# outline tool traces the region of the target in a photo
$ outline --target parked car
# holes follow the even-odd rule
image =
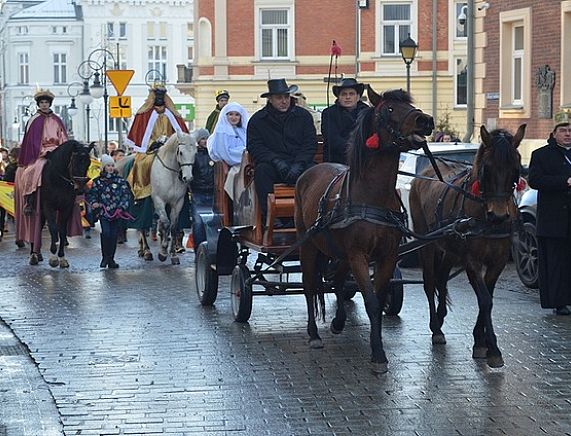
[[[520,215],[519,226],[514,234],[512,248],[512,255],[518,275],[523,284],[528,287],[534,289],[539,287],[538,270],[538,249],[536,233],[537,190],[529,189],[523,195],[518,204]]]
[[[429,148],[435,158],[440,158],[469,164],[473,163],[478,149],[480,145],[471,143],[429,143]],[[429,159],[425,154],[423,150],[412,150],[412,151],[401,153],[401,163],[399,169],[401,171],[413,174],[420,174],[427,167],[431,165]],[[410,215],[409,200],[409,196],[412,182],[414,177],[402,174],[398,174],[396,186],[406,211]],[[417,251],[402,258],[400,265],[403,267],[413,267],[418,265]],[[409,219],[409,226],[413,227]]]

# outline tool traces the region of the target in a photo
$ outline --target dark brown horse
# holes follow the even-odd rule
[[[477,297],[479,312],[473,333],[474,339],[473,358],[487,358],[489,367],[502,367],[504,363],[493,328],[491,315],[494,287],[509,258],[511,242],[511,225],[518,215],[513,193],[515,185],[518,181],[521,159],[517,148],[524,136],[526,125],[521,125],[515,136],[504,130],[495,130],[489,133],[483,125],[480,130],[482,142],[472,168],[463,164],[440,162],[438,166],[444,179],[456,188],[432,180],[414,179],[410,194],[410,208],[415,231],[424,234],[458,218],[473,217],[475,225],[467,235],[447,237],[421,249],[420,256],[423,269],[424,289],[428,299],[430,312],[430,326],[433,344],[443,344],[447,342],[441,329],[447,312],[447,284],[452,267],[458,265],[464,268]],[[435,177],[435,169],[429,168],[423,172],[422,176]],[[438,298],[438,308],[435,304],[435,294]]]
[[[323,229],[304,243],[300,249],[300,256],[308,315],[308,330],[311,348],[323,347],[316,323],[316,316],[325,316],[322,280],[326,262],[335,258],[334,287],[337,299],[336,315],[331,324],[331,331],[341,333],[346,319],[343,284],[350,269],[362,293],[371,325],[370,339],[374,372],[387,371],[387,361],[382,342],[382,326],[381,317],[397,258],[397,251],[401,237],[400,227],[403,221],[398,197],[395,189],[400,152],[421,147],[426,144],[425,136],[431,133],[434,127],[433,118],[413,106],[410,95],[400,89],[378,95],[369,86],[368,95],[374,106],[361,114],[347,150],[348,166],[330,163],[324,163],[307,170],[297,182],[295,193],[295,222],[299,238],[319,219]],[[375,265],[374,284],[369,273],[370,263]]]

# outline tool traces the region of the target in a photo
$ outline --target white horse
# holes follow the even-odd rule
[[[160,251],[158,256],[160,261],[165,261],[168,256],[169,236],[170,234],[170,247],[171,263],[176,266],[180,263],[175,248],[177,232],[177,224],[179,216],[189,184],[192,180],[192,170],[197,150],[196,140],[194,135],[186,133],[174,133],[158,151],[151,168],[150,178],[152,187],[151,197],[153,201],[155,210],[159,217]],[[167,204],[171,208],[167,215]]]

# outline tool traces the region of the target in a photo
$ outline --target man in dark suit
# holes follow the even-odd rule
[[[266,106],[254,114],[250,119],[247,129],[247,149],[254,161],[255,167],[254,177],[257,195],[264,219],[267,215],[267,194],[273,191],[273,183],[285,183],[294,185],[301,174],[312,165],[317,146],[316,133],[312,116],[308,111],[296,105],[291,95],[297,91],[298,87],[294,85],[288,86],[285,79],[273,79],[268,81],[268,92],[261,94],[261,98],[267,98]]]
[[[571,310],[566,306],[571,305],[571,148],[571,112],[562,111],[555,115],[555,125],[546,145],[536,150],[532,154],[529,171],[529,183],[531,187],[538,190],[537,223],[540,299],[542,308],[553,308],[557,315],[571,315]]]

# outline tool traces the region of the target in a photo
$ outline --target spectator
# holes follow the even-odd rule
[[[255,163],[254,179],[259,202],[264,220],[267,215],[267,194],[273,192],[273,183],[286,183],[294,185],[304,170],[313,165],[313,160],[317,146],[315,130],[312,117],[309,112],[293,104],[291,95],[297,91],[298,87],[294,85],[288,86],[285,79],[272,79],[267,82],[268,90],[260,96],[267,99],[267,105],[252,116],[248,124],[247,133],[247,148]]]
[[[210,157],[208,152],[207,143],[209,136],[208,130],[204,129],[197,129],[194,134],[196,139],[198,148],[193,167],[193,178],[191,185],[192,198],[191,203],[192,227],[192,234],[194,246],[198,247],[200,243],[206,240],[206,236],[205,227],[201,217],[200,212],[206,210],[210,213],[213,209],[214,197],[214,162]]]
[[[314,109],[308,106],[306,97],[301,91],[297,91],[292,95],[295,100],[295,104],[305,109],[312,115],[317,135],[321,134],[321,113]]]
[[[238,103],[232,102],[225,106],[222,110],[217,124],[212,135],[208,139],[207,144],[209,157],[214,161],[223,161],[230,166],[224,188],[231,200],[234,200],[233,183],[236,174],[238,173],[243,153],[246,148],[246,135],[249,116],[248,112]]]
[[[123,159],[125,156],[125,151],[122,149],[117,149],[110,153],[110,155],[116,163]]]
[[[218,121],[220,113],[223,107],[228,103],[230,96],[228,90],[217,90],[215,96],[217,103],[215,109],[211,113],[207,119],[206,125],[206,129],[212,134]]]
[[[115,163],[112,157],[104,153],[101,157],[101,175],[93,181],[93,185],[87,194],[87,200],[93,212],[95,219],[99,219],[101,228],[101,244],[102,260],[100,264],[101,269],[107,267],[113,269],[120,267],[114,259],[116,249],[119,224],[122,220],[128,217],[127,212],[130,206],[130,189],[125,179],[118,175],[115,169]]]
[[[555,313],[559,315],[570,315],[571,312],[567,306],[571,304],[571,179],[571,113],[564,111],[557,113],[554,118],[554,128],[545,146],[535,150],[532,154],[529,170],[529,185],[533,188],[538,190],[537,225],[540,299],[542,308],[553,308]]]
[[[337,98],[334,104],[323,111],[322,116],[322,131],[324,142],[324,161],[346,164],[346,150],[349,137],[355,126],[358,115],[370,106],[360,100],[364,91],[365,85],[351,78],[347,78],[342,81],[340,85],[335,85],[332,89],[334,94]]]
[[[17,146],[9,151],[8,162],[5,168],[3,179],[6,182],[14,183],[17,169],[17,165],[18,157],[20,149]],[[0,207],[0,240],[1,240],[6,230],[6,210]]]

